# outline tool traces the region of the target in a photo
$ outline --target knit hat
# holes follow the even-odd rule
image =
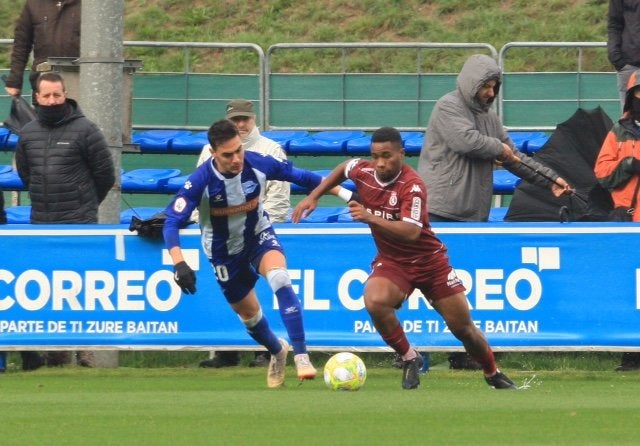
[[[237,99],[231,101],[227,104],[226,111],[226,118],[229,119],[236,117],[246,117],[255,118],[255,113],[253,110],[253,105],[250,101],[243,99]]]

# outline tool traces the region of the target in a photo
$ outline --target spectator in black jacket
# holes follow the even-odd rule
[[[37,77],[35,94],[37,118],[23,127],[15,156],[18,174],[28,189],[31,202],[30,223],[64,223],[68,224],[97,223],[99,206],[115,182],[115,170],[113,160],[105,138],[98,126],[85,117],[75,101],[68,98],[62,76],[55,72],[46,72]],[[79,365],[90,367],[94,365],[93,351],[78,351],[77,358]],[[65,352],[49,352],[47,365],[61,365],[68,361]]]
[[[610,61],[617,71],[619,96],[622,108],[624,106],[628,80],[631,74],[640,68],[640,2],[625,0],[610,0],[609,4],[608,19],[608,39],[607,43],[608,55]]]
[[[96,124],[85,117],[75,101],[67,98],[63,78],[57,72],[47,72],[40,75],[36,83],[37,119],[23,126],[16,152],[16,164],[19,175],[28,189],[31,201],[31,223],[97,223],[99,206],[115,182],[115,169],[111,154],[104,136]]]

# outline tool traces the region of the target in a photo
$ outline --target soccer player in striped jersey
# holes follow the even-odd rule
[[[173,261],[176,282],[186,294],[195,293],[195,274],[183,257],[179,239],[179,228],[188,221],[193,210],[203,201],[206,205],[199,209],[207,211],[208,219],[201,216],[202,246],[214,269],[217,280],[227,301],[245,325],[250,336],[272,353],[267,378],[268,387],[274,388],[284,385],[286,359],[289,348],[287,341],[276,337],[263,313],[255,291],[255,284],[260,274],[265,277],[278,300],[279,310],[295,355],[294,359],[299,380],[315,379],[316,370],[311,363],[307,350],[300,302],[291,285],[283,249],[263,207],[262,191],[268,180],[290,181],[311,190],[323,179],[314,173],[294,167],[291,162],[255,152],[244,151],[237,126],[231,120],[223,119],[212,124],[208,132],[212,157],[193,172],[165,211],[167,216],[163,231],[166,246]],[[351,192],[340,187],[332,191],[346,200],[351,197]]]
[[[498,370],[493,352],[481,330],[475,326],[471,318],[464,287],[449,262],[447,249],[430,228],[427,210],[427,192],[421,177],[404,160],[404,150],[400,133],[392,127],[383,127],[373,132],[371,146],[371,160],[352,159],[340,164],[306,197],[294,208],[291,221],[296,222],[317,208],[318,198],[349,177],[355,184],[359,201],[352,200],[348,204],[352,218],[369,226],[378,251],[372,263],[372,271],[365,285],[364,298],[366,308],[384,342],[400,355],[403,361],[402,388],[413,389],[419,387],[422,357],[410,344],[395,312],[415,289],[420,290],[434,308],[444,319],[454,336],[461,341],[468,353],[482,366],[487,384],[496,389],[517,389],[514,383],[504,374]]]

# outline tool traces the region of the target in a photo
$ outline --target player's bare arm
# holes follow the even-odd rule
[[[298,204],[294,209],[291,216],[292,223],[297,223],[303,218],[311,214],[316,209],[319,198],[328,192],[338,195],[340,189],[339,185],[346,179],[344,172],[346,161],[335,167],[332,171],[323,181],[302,200]]]

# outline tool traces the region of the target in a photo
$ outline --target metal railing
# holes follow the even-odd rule
[[[393,102],[398,103],[414,102],[417,106],[418,114],[416,120],[420,125],[412,126],[398,126],[405,130],[422,130],[426,122],[426,117],[420,116],[420,104],[428,102],[434,103],[439,98],[425,98],[421,89],[421,82],[417,82],[416,86],[415,97],[410,101],[399,99],[376,99],[375,92],[371,91],[373,97],[365,99],[347,98],[346,85],[347,76],[364,73],[351,73],[347,70],[350,53],[357,50],[384,49],[407,50],[416,50],[415,70],[412,74],[418,77],[435,74],[422,70],[424,63],[422,50],[470,50],[488,52],[492,57],[497,58],[498,53],[492,45],[485,43],[424,43],[416,42],[378,43],[374,42],[352,43],[334,43],[283,43],[275,44],[267,49],[265,63],[265,99],[267,106],[265,120],[265,127],[272,129],[283,128],[274,124],[271,111],[272,107],[279,102],[287,101],[291,103],[300,102],[308,103],[331,102],[340,104],[342,115],[346,116],[348,104],[372,102],[387,103]],[[315,100],[307,98],[279,98],[274,95],[271,82],[275,74],[273,70],[275,53],[292,50],[338,50],[340,54],[340,62],[339,67],[334,74],[342,78],[340,86],[339,98],[319,98]],[[363,130],[371,130],[375,128],[359,125],[355,127],[344,121],[336,127],[328,126],[317,127],[311,126],[300,127],[287,125],[286,129],[324,130],[356,128]],[[292,75],[291,71],[287,71],[287,75]],[[305,73],[312,78],[313,74]],[[366,73],[370,74],[383,74],[381,73]],[[391,121],[387,125],[394,125]]]
[[[595,50],[600,52],[599,56],[606,62],[606,42],[511,42],[506,44],[500,49],[498,62],[503,72],[503,85],[498,97],[497,106],[498,113],[506,126],[514,130],[535,130],[550,131],[555,128],[555,124],[541,123],[535,123],[536,117],[532,109],[544,107],[550,111],[587,107],[597,104],[612,112],[617,110],[619,101],[615,81],[612,80],[611,89],[608,95],[606,89],[598,88],[595,93],[586,92],[586,83],[585,79],[589,76],[601,75],[610,76],[615,80],[615,71],[600,72],[590,70],[586,67],[587,63],[585,50]],[[512,72],[508,70],[509,60],[508,54],[521,49],[532,51],[539,51],[557,50],[554,57],[563,56],[563,50],[575,51],[575,69],[571,71],[540,71]],[[540,87],[538,91],[531,91],[528,98],[515,98],[513,94],[506,93],[510,82],[520,75],[525,79],[542,81],[546,78],[548,82]],[[509,126],[509,114],[505,111],[509,105],[521,105],[529,110],[527,117],[532,121],[525,125]],[[557,91],[558,86],[554,89],[554,80],[558,81],[562,77],[568,85],[574,89],[573,94],[569,91]]]

